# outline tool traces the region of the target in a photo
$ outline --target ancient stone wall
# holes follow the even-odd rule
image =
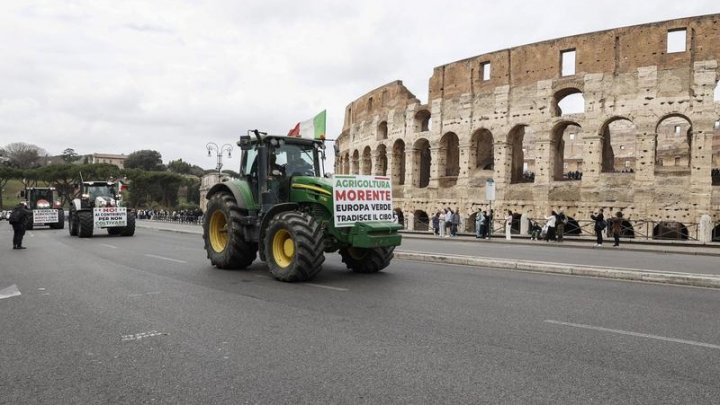
[[[532,218],[544,217],[553,209],[561,209],[576,219],[588,219],[593,210],[601,206],[612,212],[619,210],[637,220],[677,222],[692,228],[703,214],[709,214],[716,226],[720,221],[720,184],[713,184],[712,169],[720,169],[720,105],[718,83],[720,76],[720,13],[629,27],[562,38],[489,53],[436,67],[429,81],[428,104],[423,104],[398,81],[380,87],[355,100],[347,107],[343,130],[339,138],[335,172],[386,175],[393,178],[395,204],[411,227],[422,226],[427,217],[444,207],[458,207],[466,223],[470,224],[476,209],[490,207],[485,198],[486,179],[494,179],[497,200],[491,205],[497,212],[509,209]]]

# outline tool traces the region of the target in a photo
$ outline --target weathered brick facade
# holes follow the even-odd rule
[[[720,185],[713,185],[712,170],[720,167],[720,102],[717,98],[720,75],[720,13],[629,27],[568,37],[501,50],[436,67],[429,81],[428,104],[422,104],[399,80],[370,91],[346,107],[343,130],[336,142],[341,153],[336,160],[335,172],[392,176],[395,204],[411,228],[422,224],[441,207],[458,207],[467,225],[478,208],[489,207],[485,197],[486,179],[493,178],[496,186],[495,212],[511,209],[532,218],[547,216],[551,209],[562,209],[575,219],[588,219],[593,210],[601,206],[612,212],[620,210],[634,219],[696,224],[707,214],[715,227],[720,221]],[[567,99],[580,103],[580,111],[568,114]],[[574,171],[582,172],[582,179],[575,179]]]

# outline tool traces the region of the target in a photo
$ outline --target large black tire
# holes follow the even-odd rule
[[[342,260],[351,271],[359,273],[375,273],[381,271],[389,265],[394,255],[393,251],[395,246],[390,247],[368,248],[342,248],[339,250]]]
[[[76,212],[75,214],[71,213],[69,217],[69,222],[68,227],[70,236],[77,236],[79,231],[79,219]]]
[[[133,236],[135,231],[135,213],[131,212],[127,212],[127,224],[125,227],[119,228],[120,230],[119,234],[122,236]]]
[[[203,225],[203,232],[204,246],[211,263],[218,268],[225,269],[240,269],[248,267],[255,260],[257,253],[257,243],[244,240],[241,222],[242,218],[245,214],[244,210],[238,207],[237,203],[232,194],[221,192],[214,195],[209,199]]]
[[[93,237],[94,225],[93,211],[80,211],[75,214],[78,218],[79,225],[78,234],[80,238]]]
[[[59,222],[48,225],[53,229],[62,229],[64,228],[65,220],[64,210],[59,208],[58,213],[58,221]]]
[[[322,269],[322,264],[325,259],[323,252],[324,246],[320,224],[311,215],[301,212],[293,211],[279,213],[271,220],[265,233],[264,246],[266,260],[271,273],[278,280],[290,282],[312,280]]]

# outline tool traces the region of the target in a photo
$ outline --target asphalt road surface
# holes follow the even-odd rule
[[[0,403],[64,404],[69,403],[268,403],[433,403],[577,403],[717,404],[720,393],[720,291],[716,290],[441,265],[395,260],[386,271],[371,276],[347,272],[337,255],[329,254],[322,273],[311,283],[286,284],[269,278],[265,265],[257,262],[245,271],[216,270],[208,264],[199,236],[138,228],[135,237],[109,237],[103,233],[91,239],[70,238],[65,230],[34,229],[26,237],[27,251],[12,251],[10,226],[3,222],[0,226],[0,368]]]

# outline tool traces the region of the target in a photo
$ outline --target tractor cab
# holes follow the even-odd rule
[[[316,178],[323,176],[323,162],[325,157],[323,141],[284,136],[268,135],[252,130],[256,137],[242,136],[238,144],[244,152],[241,161],[240,175],[248,181],[255,202],[259,205],[272,205],[291,201],[291,188],[296,179],[301,176]]]

